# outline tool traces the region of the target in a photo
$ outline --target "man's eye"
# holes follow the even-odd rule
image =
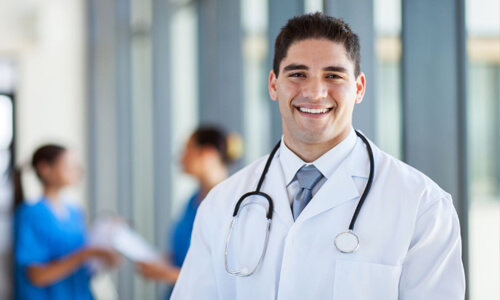
[[[341,76],[336,74],[329,74],[328,73],[327,78],[341,78]]]
[[[306,76],[302,73],[291,73],[290,72],[289,77],[303,77]]]

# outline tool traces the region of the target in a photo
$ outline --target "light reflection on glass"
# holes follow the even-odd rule
[[[500,299],[500,291],[497,285],[500,281],[500,250],[499,246],[500,228],[499,214],[500,210],[500,79],[500,2],[493,0],[466,0],[468,74],[467,118],[468,163],[469,193],[470,204],[469,209],[469,250],[470,254],[469,263],[470,267],[469,282],[470,299]]]
[[[0,150],[8,149],[12,141],[13,135],[13,109],[12,102],[10,98],[4,95],[0,95]]]
[[[374,0],[375,17],[376,48],[377,66],[377,86],[376,90],[377,94],[376,119],[376,140],[379,147],[395,157],[402,158],[402,108],[401,85],[401,12],[401,0]]]

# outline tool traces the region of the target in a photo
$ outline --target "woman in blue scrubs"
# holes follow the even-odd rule
[[[189,248],[192,229],[197,209],[201,202],[212,188],[228,177],[228,166],[241,156],[241,141],[237,135],[228,135],[221,130],[215,127],[201,127],[193,133],[186,144],[184,153],[181,161],[184,172],[196,178],[199,183],[199,190],[192,195],[189,200],[183,214],[180,219],[176,224],[171,239],[171,250],[167,261],[155,264],[147,263],[137,263],[137,269],[145,278],[165,283],[174,284],[177,279],[179,272]]]
[[[14,277],[15,283],[14,294],[16,300],[34,299],[38,300],[79,299],[85,300],[93,299],[89,285],[90,274],[84,263],[89,259],[96,258],[111,266],[117,264],[118,256],[112,251],[105,249],[85,247],[86,233],[86,226],[84,213],[79,207],[69,204],[62,199],[61,192],[63,188],[78,182],[81,176],[81,169],[73,153],[58,145],[46,145],[38,149],[34,154],[32,160],[32,165],[43,187],[43,196],[33,204],[25,203],[22,191],[20,171],[16,172],[16,184],[14,234]]]

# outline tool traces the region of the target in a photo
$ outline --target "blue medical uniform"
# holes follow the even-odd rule
[[[190,245],[191,235],[193,228],[194,221],[196,214],[198,208],[201,202],[200,196],[198,191],[190,198],[186,207],[183,214],[180,219],[174,227],[173,231],[170,238],[171,242],[171,247],[170,254],[171,252],[170,263],[173,265],[181,268],[187,254]],[[165,299],[169,299],[172,291],[172,287],[168,287],[165,294]]]
[[[26,270],[28,266],[47,263],[61,258],[83,247],[86,239],[86,226],[83,212],[77,207],[67,205],[68,215],[61,218],[57,217],[47,199],[43,198],[35,204],[23,204],[16,211],[14,225],[14,270],[15,286],[14,291],[15,299],[20,300],[30,299],[43,300],[47,299],[54,300],[64,299],[83,300],[93,300],[89,285],[90,275],[86,267],[81,267],[73,272],[68,276],[46,287],[35,287],[27,278]]]
[[[177,267],[181,267],[183,263],[189,248],[190,244],[191,236],[193,225],[197,210],[200,204],[201,200],[199,197],[199,192],[196,192],[190,199],[184,213],[179,221],[175,227],[172,237],[172,259],[171,263]]]

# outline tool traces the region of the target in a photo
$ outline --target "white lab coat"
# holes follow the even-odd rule
[[[235,204],[243,194],[255,190],[267,157],[261,158],[214,188],[200,206],[194,225],[191,245],[171,299],[350,299],[427,299],[464,299],[465,289],[464,271],[461,259],[461,242],[458,218],[450,196],[423,174],[383,152],[372,144],[375,161],[375,175],[371,191],[362,208],[354,229],[360,240],[360,247],[355,253],[343,254],[334,247],[334,239],[337,234],[347,230],[360,196],[365,187],[369,171],[369,159],[363,142],[358,138],[353,151],[321,188],[294,223],[277,151],[261,190],[270,195],[275,202],[269,242],[263,262],[251,277],[233,277],[225,271],[224,254],[227,235]],[[232,234],[228,262],[232,270],[246,266],[250,269],[260,255],[264,238],[264,211],[257,205],[248,205],[239,213],[245,216]]]

